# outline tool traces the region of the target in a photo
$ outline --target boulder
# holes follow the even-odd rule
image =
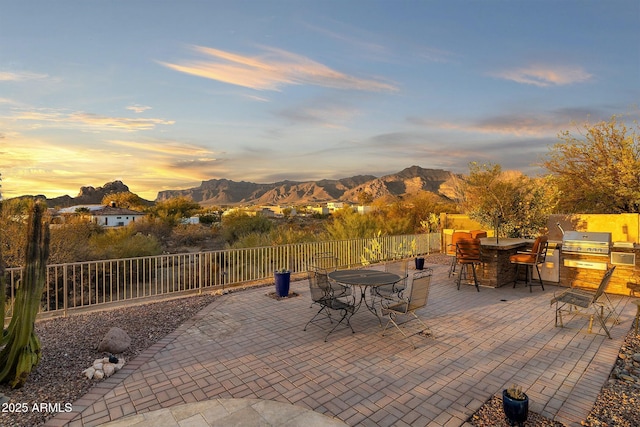
[[[121,353],[129,347],[131,343],[131,339],[127,333],[123,329],[116,327],[112,327],[107,333],[98,346],[97,350],[116,354]]]

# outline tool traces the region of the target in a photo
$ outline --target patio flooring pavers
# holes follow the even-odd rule
[[[382,337],[377,319],[363,307],[352,318],[355,335],[348,329],[338,329],[324,342],[326,330],[312,325],[304,332],[303,327],[318,309],[311,307],[307,281],[292,282],[291,289],[301,296],[278,301],[268,297],[271,287],[255,288],[222,296],[172,333],[130,362],[120,371],[75,402],[73,412],[60,414],[45,425],[88,427],[189,403],[210,401],[212,406],[221,399],[260,399],[287,403],[325,415],[350,425],[375,426],[405,425],[426,426],[462,426],[470,416],[488,400],[513,383],[518,383],[529,396],[531,410],[571,426],[578,426],[586,417],[614,365],[620,347],[632,323],[636,308],[629,297],[613,296],[622,323],[611,328],[612,340],[601,334],[586,333],[586,318],[578,317],[566,323],[566,328],[554,328],[554,309],[548,303],[558,287],[550,286],[531,292],[522,284],[495,289],[464,286],[458,292],[454,279],[447,277],[448,265],[427,265],[435,270],[428,305],[418,313],[431,329],[432,337],[415,336],[416,350],[398,332]]]

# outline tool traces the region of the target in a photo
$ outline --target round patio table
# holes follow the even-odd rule
[[[366,300],[366,291],[368,287],[375,287],[392,284],[400,281],[402,277],[393,273],[383,271],[363,269],[349,269],[347,270],[338,270],[327,273],[329,278],[339,283],[355,286],[359,286],[361,290],[361,297],[357,306],[359,307],[364,300],[367,309],[380,318],[372,303],[370,307]]]
[[[363,287],[372,286],[380,286],[394,283],[402,279],[399,275],[392,273],[383,271],[362,269],[350,269],[348,270],[337,270],[328,273],[329,278],[343,284],[354,285]]]

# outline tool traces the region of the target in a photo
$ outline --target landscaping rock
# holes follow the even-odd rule
[[[97,350],[111,353],[118,354],[124,352],[131,344],[131,339],[127,333],[123,329],[116,327],[112,327],[107,333],[98,346]]]

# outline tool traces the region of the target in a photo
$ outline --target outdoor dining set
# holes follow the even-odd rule
[[[314,257],[314,263],[308,267],[308,277],[312,303],[319,309],[305,326],[304,331],[311,324],[329,321],[333,325],[332,314],[338,314],[339,318],[326,334],[325,339],[341,325],[350,329],[355,333],[350,321],[351,317],[363,307],[376,316],[382,329],[383,336],[389,328],[395,328],[405,337],[410,337],[403,326],[411,321],[416,321],[420,326],[419,332],[428,331],[428,327],[415,312],[426,305],[433,271],[428,268],[409,272],[407,260],[387,262],[376,268],[337,269],[337,259],[330,254],[320,254]],[[383,328],[383,319],[386,323]]]
[[[405,339],[417,334],[430,335],[429,328],[416,312],[427,305],[433,270],[428,267],[409,271],[407,259],[393,259],[377,264],[345,269],[339,268],[337,257],[330,253],[315,254],[307,269],[312,304],[318,310],[303,328],[306,332],[308,325],[330,322],[325,342],[331,333],[341,326],[355,333],[350,319],[358,312],[365,309],[377,317],[383,336],[390,330],[398,330]],[[614,266],[606,271],[596,289],[585,289],[570,287],[553,295],[550,305],[555,305],[555,326],[564,327],[563,316],[587,316],[589,320],[588,332],[592,332],[595,320],[607,336],[611,338],[606,322],[611,319],[617,324],[618,317],[605,291],[615,269]],[[487,258],[482,256],[483,244],[487,242],[487,232],[480,230],[468,232],[454,232],[445,253],[451,257],[448,276],[456,276],[455,282],[459,291],[464,280],[480,292],[479,271],[482,267],[485,274]],[[509,251],[507,261],[512,267],[509,278],[515,288],[519,278],[519,267],[524,267],[525,282],[530,291],[537,285],[544,289],[540,266],[544,264],[548,248],[548,238],[544,235],[535,238],[529,250]],[[507,242],[500,247],[496,238],[495,243],[489,242],[488,246],[492,248],[521,248],[520,243],[513,245]],[[418,330],[405,327],[410,321],[418,325]],[[534,281],[534,269],[538,280]],[[414,350],[416,344],[411,340]]]

